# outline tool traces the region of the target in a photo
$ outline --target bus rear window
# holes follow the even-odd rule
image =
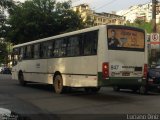
[[[137,29],[138,30],[134,29],[120,28],[108,28],[107,33],[108,39],[107,37],[108,44],[108,48],[112,50],[127,50],[144,51],[145,43],[145,35],[144,31]]]

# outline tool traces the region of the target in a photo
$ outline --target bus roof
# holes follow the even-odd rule
[[[19,47],[32,44],[38,43],[51,40],[58,38],[60,38],[73,35],[81,33],[83,33],[91,31],[97,30],[101,28],[106,27],[106,25],[99,25],[101,26],[97,26],[83,29],[75,31],[62,34],[54,36],[49,37],[36,40],[33,41],[20,44],[14,46],[13,48]]]

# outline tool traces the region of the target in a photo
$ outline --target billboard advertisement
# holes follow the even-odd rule
[[[144,49],[145,45],[145,37],[144,32],[128,29],[110,29],[112,28],[108,29],[107,33],[108,37],[108,45],[109,49],[117,49],[119,48],[124,49],[122,48],[126,49],[124,48],[139,49]]]

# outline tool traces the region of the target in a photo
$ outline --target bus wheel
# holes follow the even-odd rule
[[[20,85],[25,86],[26,85],[26,81],[24,81],[24,77],[22,72],[20,72],[18,77],[19,83]]]
[[[113,86],[113,90],[118,92],[119,90],[120,92],[120,87],[118,86]]]
[[[62,76],[58,74],[58,76],[57,74],[54,78],[54,84],[53,82],[54,86],[55,93],[59,94],[63,93],[64,88],[63,85],[63,81]]]
[[[144,95],[148,93],[148,90],[146,86],[140,86],[139,91],[139,93]]]
[[[88,87],[84,88],[86,93],[98,93],[100,89],[100,87]]]

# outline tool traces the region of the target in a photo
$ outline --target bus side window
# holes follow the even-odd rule
[[[26,51],[26,59],[32,59],[33,57],[33,45],[28,45]]]
[[[40,43],[40,53],[39,54],[40,58],[46,58],[45,52],[46,50],[46,46],[45,45],[47,44],[43,43]]]
[[[83,51],[84,55],[91,55],[91,43],[92,45],[91,41],[92,42],[90,38],[90,33],[85,33],[83,37],[83,42],[84,40],[83,44],[84,50]]]
[[[40,44],[35,44],[34,47],[34,59],[36,59],[40,58]]]
[[[92,53],[93,55],[97,55],[97,51],[98,41],[98,31],[93,31],[91,36],[92,36],[93,43],[92,46]]]
[[[47,52],[48,50],[47,54],[48,58],[54,57],[53,56],[53,42],[49,42],[48,45],[47,50],[48,48]]]
[[[79,36],[77,35],[75,36],[73,36],[69,37],[68,41],[67,52],[67,56],[79,56],[80,54],[80,49],[79,40]]]
[[[26,58],[26,47],[24,46],[25,47],[21,47],[20,50],[20,60],[22,60]]]
[[[31,48],[31,57],[33,60],[34,56],[34,45],[32,45]]]
[[[53,53],[54,57],[59,57],[66,56],[66,51],[67,41],[66,43],[65,38],[61,38],[54,41],[54,48]],[[51,46],[50,45],[50,47],[51,47]]]
[[[67,52],[66,50],[67,46],[67,38],[63,38],[61,46],[61,56],[66,56]]]
[[[23,48],[21,46],[20,50],[20,54],[19,59],[21,61],[23,58]]]
[[[20,48],[15,48],[13,49],[12,58],[12,64],[13,66],[17,65],[18,61],[19,61],[20,51],[19,52]]]
[[[54,42],[54,50],[53,51],[54,57],[58,57],[59,55],[60,42],[62,42],[60,40],[56,39]]]
[[[96,55],[97,53],[97,48],[98,36],[98,32],[97,31],[93,31],[91,32],[85,33],[82,38],[83,40],[83,45],[82,43],[83,49],[83,54],[86,55]]]

